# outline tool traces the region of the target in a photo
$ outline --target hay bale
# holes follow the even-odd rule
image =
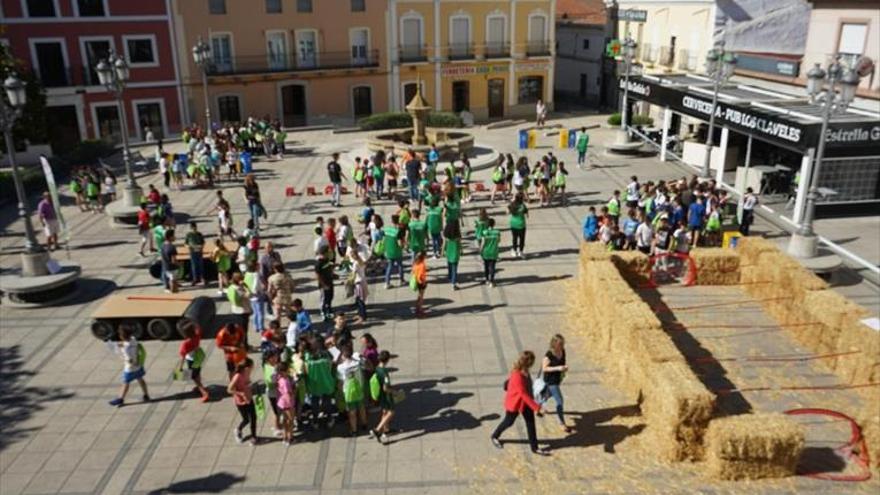
[[[772,242],[759,237],[741,237],[738,242],[736,250],[740,258],[741,283],[746,284],[751,284],[762,281],[766,278],[759,268],[759,261],[761,254],[765,252],[778,250]]]
[[[580,246],[580,260],[599,261],[607,260],[610,257],[610,253],[604,245],[599,242],[582,242]]]
[[[874,400],[869,402],[862,410],[857,419],[862,435],[864,439],[871,462],[871,469],[876,473],[880,473],[880,397],[875,396]]]
[[[701,285],[734,285],[740,283],[740,259],[736,250],[722,248],[696,248],[689,253],[696,266],[696,284]]]
[[[771,413],[769,414],[746,414],[713,420],[710,424],[706,435],[707,463],[710,474],[714,477],[727,480],[777,478],[794,475],[805,442],[803,427],[784,414]]]
[[[646,437],[655,452],[663,459],[670,461],[699,460],[704,456],[704,436],[713,412],[715,396],[698,380],[685,362],[668,361],[655,366],[644,393],[643,412],[649,426]]]
[[[835,373],[846,384],[857,384],[880,383],[880,333],[872,329],[860,321],[855,316],[848,320],[844,321],[838,332],[838,338],[833,352],[845,353],[853,352],[857,353],[838,356],[828,363]],[[859,389],[865,397],[875,404],[880,404],[880,389],[874,387]],[[880,406],[876,409],[880,412]]]
[[[650,281],[650,258],[646,255],[638,251],[618,251],[612,253],[610,258],[623,277],[629,284],[632,288],[638,288],[646,286]]]

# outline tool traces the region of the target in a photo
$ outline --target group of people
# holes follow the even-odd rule
[[[648,255],[664,257],[667,253],[687,254],[691,248],[698,246],[716,247],[721,245],[723,224],[729,200],[727,191],[718,187],[714,179],[702,182],[695,175],[689,180],[683,177],[679,180],[639,183],[638,178],[633,175],[622,198],[619,190],[615,190],[605,206],[597,213],[595,207],[591,206],[583,225],[583,240],[600,242],[612,250],[638,250]],[[742,200],[742,218],[739,223],[740,234],[748,235],[758,200],[752,189],[748,188]]]
[[[489,201],[494,205],[496,195],[500,194],[505,199],[514,195],[521,195],[528,203],[538,199],[541,207],[548,206],[557,198],[562,206],[567,206],[566,189],[566,180],[568,173],[563,162],[559,160],[550,152],[530,166],[526,157],[521,157],[516,161],[511,154],[500,155],[492,170],[491,179],[493,183]],[[531,195],[529,191],[533,185],[533,190]]]
[[[103,213],[104,206],[116,199],[117,179],[111,170],[99,167],[83,166],[74,168],[71,172],[69,187],[70,192],[74,195],[76,205],[82,212],[91,211],[95,213]]]

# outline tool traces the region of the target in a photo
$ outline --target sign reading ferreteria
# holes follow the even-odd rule
[[[640,22],[644,23],[647,19],[647,10],[627,9],[625,10],[619,10],[617,15],[618,21],[636,22]]]
[[[475,75],[487,75],[505,73],[509,71],[509,64],[445,64],[441,66],[441,77],[453,77]],[[529,62],[525,63],[519,63],[514,65],[514,72],[536,72],[547,71],[551,66],[549,62]]]
[[[736,131],[787,147],[804,151],[817,145],[821,128],[821,122],[807,124],[744,105],[737,105],[719,101],[715,108],[716,123]],[[628,88],[629,97],[672,109],[677,112],[707,121],[712,113],[712,102],[710,97],[695,94],[684,88],[667,87],[646,79],[637,77],[630,77]],[[840,150],[845,156],[847,150],[854,151],[858,148],[868,148],[880,145],[880,122],[851,122],[831,123],[825,135],[827,150]],[[622,77],[619,81],[622,90],[625,84]]]

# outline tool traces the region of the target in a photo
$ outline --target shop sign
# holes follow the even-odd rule
[[[550,68],[550,64],[546,62],[538,62],[536,63],[527,63],[519,64],[515,65],[515,72],[528,72],[545,71]]]
[[[718,102],[715,108],[716,124],[729,127],[733,130],[747,134],[789,147],[805,150],[816,145],[820,137],[821,123],[807,124],[794,121],[746,106]],[[644,79],[631,77],[628,86],[630,97],[661,106],[668,107],[677,112],[707,121],[712,113],[712,101],[706,97],[694,95],[676,88],[666,87]],[[846,122],[844,123],[832,123],[824,136],[829,149],[839,149],[846,154],[856,153],[859,148],[876,148],[880,143],[880,122]],[[619,80],[620,89],[624,87],[624,78]]]
[[[639,22],[644,23],[647,19],[647,10],[627,9],[624,10],[619,10],[617,16],[619,21],[634,22]]]
[[[450,77],[470,75],[503,73],[508,71],[508,65],[476,65],[450,64],[441,67],[441,77]]]

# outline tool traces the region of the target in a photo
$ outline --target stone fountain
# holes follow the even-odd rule
[[[422,95],[421,90],[421,83],[419,79],[415,96],[405,107],[407,112],[412,116],[413,126],[411,130],[392,131],[376,135],[368,139],[368,149],[372,152],[383,151],[387,153],[392,151],[398,156],[409,150],[419,153],[427,153],[433,144],[441,156],[447,158],[456,157],[463,153],[469,154],[474,147],[474,138],[470,133],[427,128],[427,120],[432,108]]]

